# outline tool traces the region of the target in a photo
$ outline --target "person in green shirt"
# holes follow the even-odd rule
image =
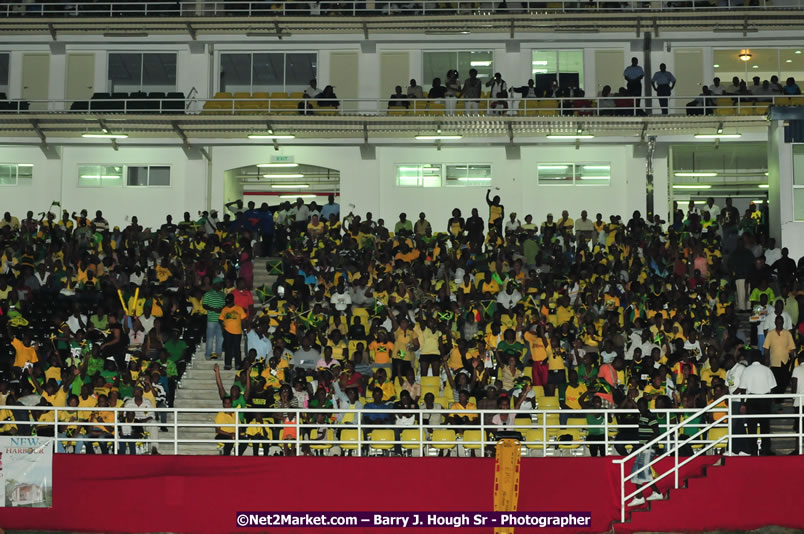
[[[691,392],[687,392],[682,395],[682,407],[688,410],[682,414],[681,421],[687,423],[681,429],[681,434],[678,439],[686,441],[691,440],[694,442],[705,438],[705,436],[698,436],[693,438],[705,425],[703,415],[692,417],[696,411],[695,402],[695,395]],[[679,448],[679,455],[687,457],[693,454],[691,443],[688,442]]]
[[[520,363],[522,355],[523,355],[526,349],[525,345],[516,340],[516,334],[514,330],[509,328],[503,333],[503,339],[498,343],[497,348],[498,353],[505,356],[504,360],[507,361],[510,356],[516,358],[517,363]]]
[[[601,413],[586,413],[586,420],[588,427],[586,441],[590,443],[588,445],[591,456],[606,456],[606,446],[598,442],[605,442],[605,415]],[[586,390],[580,398],[579,401],[583,409],[588,410],[602,410],[602,399],[596,395],[592,396],[591,401],[589,400],[590,390]]]

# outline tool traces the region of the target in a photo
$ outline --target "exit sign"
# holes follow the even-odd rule
[[[294,161],[294,157],[289,155],[273,155],[272,154],[270,163],[293,163]]]

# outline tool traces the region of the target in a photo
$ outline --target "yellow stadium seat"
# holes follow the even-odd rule
[[[527,366],[526,368],[525,366],[523,373],[524,375],[532,380],[533,379],[532,374],[532,366]],[[543,387],[542,389],[542,396],[543,394]]]
[[[269,109],[271,113],[277,114],[290,113],[297,111],[297,106],[289,100],[289,94],[286,92],[272,92],[270,95]]]
[[[739,104],[739,114],[744,116],[751,115],[755,115],[755,106],[753,102],[742,100]]]
[[[395,435],[393,430],[389,429],[375,429],[369,434],[370,446],[372,449],[383,450],[391,450],[395,446],[391,443],[387,443],[395,440]]]
[[[421,391],[422,400],[426,395],[428,393],[432,393],[436,400],[441,396],[440,387],[436,386],[422,384]]]
[[[482,432],[479,430],[465,430],[463,436],[463,442],[478,442],[476,443],[466,443],[463,445],[465,449],[474,450],[478,450],[482,448],[480,443],[482,440]]]
[[[572,417],[568,418],[565,426],[568,428],[578,428],[585,429],[587,424],[585,417]]]
[[[427,387],[437,387],[440,391],[441,383],[441,378],[438,376],[423,376],[420,381],[422,388]]]
[[[357,444],[358,440],[358,429],[342,429],[340,436],[340,441],[342,442],[340,446],[342,450],[357,450],[358,446]]]
[[[538,109],[539,107],[538,115],[543,116],[556,116],[560,114],[560,101],[553,99],[547,99],[541,100],[541,98],[538,102]]]
[[[387,113],[390,116],[405,116],[410,114],[411,113],[408,108],[400,107],[389,107]]]
[[[526,442],[525,446],[530,450],[545,450],[545,444],[547,440],[544,433],[542,429],[531,429],[526,432],[524,436]]]
[[[716,99],[715,100],[716,107],[713,113],[715,115],[733,115],[737,112],[734,108],[734,103],[732,98],[725,98],[721,97]]]
[[[334,446],[331,444],[314,444],[309,447],[313,450],[329,450]],[[326,435],[326,441],[334,441],[334,433],[332,429],[328,429]],[[318,438],[318,433],[317,429],[312,429],[310,435],[310,439],[314,440]]]
[[[804,106],[804,96],[793,96],[788,98],[789,102],[789,105],[794,106]]]
[[[415,115],[422,115],[426,114],[427,104],[427,100],[420,100],[416,99],[411,102],[411,107],[408,109]]]
[[[562,429],[559,427],[560,423],[560,416],[556,412],[551,414],[545,414],[545,427],[547,428],[547,432],[548,436],[554,437],[562,432]]]
[[[449,407],[452,403],[452,397],[442,396],[436,396],[435,403],[439,404],[441,405],[443,409],[448,409]],[[445,415],[447,414],[441,414],[443,415],[441,416]]]
[[[455,443],[448,443],[456,441],[456,434],[454,430],[450,429],[437,429],[433,431],[432,441],[432,445],[435,449],[442,450],[449,450],[455,448]]]
[[[558,397],[555,396],[551,397],[542,396],[537,398],[538,409],[543,410],[548,410],[559,409],[560,405]]]
[[[267,111],[269,108],[269,93],[265,92],[256,92],[252,94],[253,101],[253,109],[264,111]]]
[[[524,115],[529,116],[535,116],[539,114],[539,99],[527,98],[523,100],[524,106]]]
[[[514,423],[515,427],[530,427],[535,425],[530,417],[519,417],[519,416],[515,418]]]
[[[530,387],[534,394],[537,399],[545,396],[544,393],[544,387],[540,385],[534,385]],[[530,371],[532,376],[532,368],[533,367],[529,366]],[[527,377],[527,373],[525,373],[526,375]]]
[[[415,450],[419,449],[419,443],[420,439],[426,439],[426,433],[424,432],[420,433],[418,429],[409,428],[404,430],[401,432],[400,441],[403,442],[401,446],[404,449],[411,450]]]
[[[769,111],[770,106],[768,104],[764,103],[755,103],[753,107],[754,115],[766,115]]]
[[[722,438],[728,434],[728,429],[725,427],[715,427],[708,430],[707,439],[712,442]],[[726,449],[728,446],[728,440],[723,440],[723,441],[715,445],[713,449]]]
[[[427,102],[427,115],[444,115],[446,111],[446,107],[444,103],[436,100],[432,100]]]
[[[583,452],[582,447],[584,447],[583,440],[583,436],[581,430],[577,429],[560,430],[560,435],[567,435],[571,436],[570,442],[558,441],[559,450],[571,450],[573,454],[577,451],[582,454]],[[579,443],[572,443],[574,442],[581,442]]]

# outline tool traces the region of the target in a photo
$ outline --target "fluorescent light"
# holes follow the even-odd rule
[[[768,172],[765,172],[764,175],[767,176],[768,176]]]
[[[462,135],[442,135],[419,135],[414,138],[420,140],[457,140],[462,139]]]
[[[604,175],[596,176],[585,176],[581,175],[580,179],[585,180],[608,180],[611,178],[608,176],[602,176]]]
[[[796,49],[795,54],[801,54],[802,52],[801,50],[797,50]]]
[[[700,139],[718,139],[729,138],[727,139],[736,138],[740,138],[742,134],[695,134],[694,137]]]
[[[81,137],[88,138],[95,138],[116,139],[124,139],[129,138],[127,134],[98,133],[97,133],[84,133]]]
[[[757,204],[761,204],[765,202],[764,200],[752,200],[751,203]]]
[[[536,61],[532,61],[532,65],[536,65],[545,66],[549,63],[545,60],[534,60]]]
[[[251,134],[247,136],[250,139],[295,139],[295,135],[289,134]]]
[[[567,170],[569,166],[565,165],[539,165],[537,166],[538,170]]]
[[[468,182],[490,181],[491,179],[492,178],[478,177],[460,177],[457,181]]]
[[[21,163],[16,165],[19,167],[32,167],[35,165],[28,163]]]
[[[757,65],[753,65],[752,67],[753,69],[757,69],[760,67]]]
[[[716,172],[677,172],[673,174],[677,177],[713,177],[719,174]]]
[[[581,167],[585,170],[610,170],[610,166],[608,165],[584,165]]]
[[[268,163],[266,164],[258,164],[257,167],[260,168],[291,168],[298,167],[298,163]]]
[[[535,74],[545,74],[547,73],[547,69],[543,69],[539,68],[541,69],[532,69],[532,72]]]
[[[546,136],[549,139],[590,139],[594,138],[594,135],[588,134],[563,135],[551,134]]]
[[[306,198],[314,198],[321,195],[311,194],[302,194],[298,195],[280,195],[279,198],[287,199]]]
[[[272,184],[271,187],[275,189],[304,189],[309,188],[309,184]]]
[[[263,177],[266,178],[303,178],[305,174],[300,174],[296,173],[298,174],[264,174]]]
[[[475,67],[486,67],[491,66],[492,62],[490,61],[470,61],[470,66]]]
[[[673,189],[711,189],[712,185],[695,184],[697,185],[672,185]]]
[[[100,179],[100,175],[81,175],[80,178],[83,179]]]
[[[757,186],[759,187],[758,188],[764,189],[768,189],[769,188],[769,184],[761,184]]]
[[[792,59],[788,59],[784,62],[788,63],[792,63]]]
[[[700,200],[702,201],[694,201],[693,204],[696,205],[701,205],[706,204],[706,201]]]
[[[405,172],[405,171],[410,172],[416,172],[428,170],[440,170],[440,166],[424,165],[420,167],[399,167],[399,170]]]
[[[721,66],[718,64],[714,64],[713,66],[714,68],[718,68]]]
[[[120,179],[121,177],[121,175],[103,175],[99,178],[104,179]]]

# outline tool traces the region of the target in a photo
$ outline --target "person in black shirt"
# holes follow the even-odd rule
[[[441,78],[434,78],[432,83],[432,87],[428,93],[428,99],[442,99],[445,97],[446,89],[445,87],[441,85]]]
[[[388,104],[388,108],[395,107],[401,107],[408,108],[410,104],[407,96],[402,93],[402,87],[398,85],[395,88],[395,93],[390,96],[390,100]]]
[[[482,243],[483,241],[484,221],[479,216],[477,208],[473,208],[471,217],[467,219],[465,227],[468,235],[469,241],[473,243]]]
[[[796,264],[794,260],[788,257],[789,253],[788,248],[782,248],[781,252],[782,257],[774,262],[771,266],[772,271],[776,274],[778,279],[784,284],[785,284],[789,281],[794,279],[796,271]]]

